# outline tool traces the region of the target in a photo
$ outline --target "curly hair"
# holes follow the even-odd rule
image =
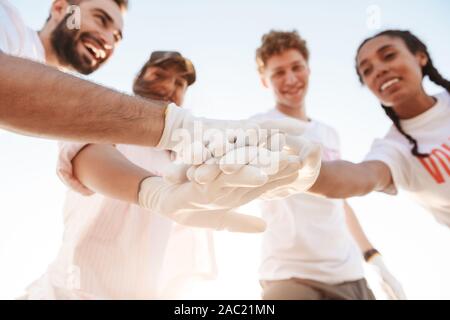
[[[298,50],[307,61],[309,60],[309,50],[307,46],[307,42],[303,39],[302,39],[297,30],[289,31],[291,32],[272,30],[270,32],[263,35],[261,41],[261,45],[256,51],[256,60],[258,67],[259,72],[262,72],[269,58],[275,55],[278,55],[289,49],[294,49]]]

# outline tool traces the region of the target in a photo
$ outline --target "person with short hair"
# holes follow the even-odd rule
[[[267,224],[267,229],[263,236],[262,255],[260,269],[260,279],[263,290],[263,299],[325,300],[332,299],[357,300],[370,300],[375,299],[364,277],[364,271],[361,259],[363,255],[371,266],[376,262],[375,268],[381,276],[383,286],[391,299],[404,299],[405,295],[398,281],[393,277],[364,233],[352,209],[346,201],[329,199],[319,196],[305,193],[293,195],[285,199],[261,202],[261,213]],[[330,126],[309,117],[305,101],[309,86],[310,69],[309,64],[310,53],[305,40],[295,31],[277,31],[273,30],[262,37],[262,42],[256,53],[256,59],[261,80],[264,86],[273,92],[276,102],[275,108],[264,113],[256,115],[256,119],[274,119],[293,118],[298,120],[298,126],[302,128],[304,137],[322,146],[322,158],[324,162],[340,159],[340,146],[338,132]]]

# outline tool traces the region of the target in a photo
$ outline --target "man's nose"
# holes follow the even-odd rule
[[[115,37],[113,32],[111,31],[105,31],[100,33],[101,40],[105,50],[106,50],[109,52],[113,51],[115,47]]]
[[[285,83],[288,84],[295,84],[297,81],[297,79],[295,75],[292,71],[288,71],[286,74]]]
[[[167,91],[172,95],[175,92],[176,88],[176,78],[174,77],[169,77],[171,78],[167,79],[166,86]]]

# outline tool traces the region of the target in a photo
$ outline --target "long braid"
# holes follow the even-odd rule
[[[424,74],[427,75],[430,80],[431,81],[437,85],[438,85],[444,88],[449,92],[450,92],[450,81],[444,78],[440,73],[434,66],[432,61],[430,57],[427,64],[424,68]]]
[[[403,40],[411,53],[415,54],[419,52],[425,53],[428,59],[426,66],[422,68],[423,77],[428,76],[432,82],[444,88],[450,93],[450,81],[444,78],[434,66],[431,57],[425,44],[409,31],[395,30],[387,30],[365,40],[359,47],[358,52],[369,41],[377,37],[385,35],[387,36],[399,38]],[[430,155],[419,152],[418,142],[412,136],[405,132],[401,125],[400,120],[394,109],[381,105],[387,115],[392,121],[397,130],[414,146],[411,150],[412,154],[417,157],[426,157]],[[363,82],[362,77],[359,72],[357,67],[357,73],[362,84]]]
[[[409,143],[413,145],[413,147],[411,150],[412,154],[417,157],[426,157],[430,155],[419,152],[418,143],[416,139],[415,139],[410,135],[405,132],[401,125],[400,120],[393,108],[387,107],[383,105],[382,106],[382,107],[385,112],[389,118],[390,118],[397,129],[409,142]]]

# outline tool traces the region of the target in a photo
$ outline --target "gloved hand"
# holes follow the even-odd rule
[[[227,126],[226,131],[213,129],[207,130],[204,135],[203,142],[195,141],[178,152],[176,162],[164,175],[167,180],[174,183],[186,182],[189,177],[192,182],[195,175],[197,177],[196,181],[202,185],[211,182],[222,172],[229,174],[237,171],[246,165],[257,166],[267,173],[277,173],[280,154],[286,144],[286,134],[299,133],[304,129],[298,126],[297,120],[287,118],[282,120],[268,120],[257,123],[259,130],[241,128],[248,122],[229,122],[234,124],[239,123],[239,129],[230,129],[231,124]]]
[[[287,135],[283,138],[277,137],[280,141],[276,142],[274,150],[282,150],[281,152],[277,151],[271,151],[265,148],[250,146],[233,149],[222,157],[216,158],[211,158],[201,165],[193,166],[182,164],[173,164],[169,169],[164,176],[165,180],[175,183],[190,181],[194,181],[200,184],[205,184],[213,182],[216,178],[220,177],[224,174],[234,174],[245,166],[252,166],[260,169],[261,173],[270,174],[275,174],[279,169],[279,162],[288,159],[292,162],[297,160],[299,167],[298,178],[288,185],[282,185],[269,191],[260,197],[263,199],[269,200],[285,198],[291,195],[307,191],[315,182],[320,172],[321,160],[321,146],[301,137]]]
[[[378,276],[382,286],[383,290],[391,300],[408,300],[405,293],[400,282],[393,276],[384,263],[382,256],[380,254],[376,254],[367,262],[369,266],[373,269]]]
[[[280,164],[280,169],[275,175],[266,175],[257,168],[250,166],[244,166],[238,172],[228,175],[221,175],[211,183],[202,185],[194,182],[187,182],[176,184],[170,183],[159,177],[151,177],[143,180],[139,194],[139,204],[144,208],[162,214],[179,223],[187,226],[209,228],[219,230],[226,230],[234,232],[261,232],[265,230],[265,224],[262,219],[255,217],[236,213],[232,210],[257,198],[263,194],[282,185],[291,183],[298,178],[299,159],[284,159]]]
[[[167,181],[173,183],[180,183],[188,181],[196,182],[200,184],[207,184],[213,182],[223,172],[228,175],[232,175],[229,178],[229,183],[232,184],[232,177],[238,178],[238,186],[242,186],[243,179],[251,180],[252,176],[233,175],[247,165],[255,169],[249,170],[247,174],[255,172],[264,175],[272,175],[277,173],[280,169],[280,163],[288,160],[288,154],[285,152],[271,151],[262,147],[250,146],[246,146],[231,151],[222,157],[210,158],[202,164],[198,165],[189,165],[179,161],[174,162],[167,167],[164,176]]]
[[[321,166],[321,160],[322,150],[320,145],[312,142],[311,141],[300,136],[296,136],[286,135],[286,145],[287,153],[292,156],[298,157],[300,163],[299,165],[298,178],[290,184],[283,185],[264,194],[260,199],[267,200],[282,199],[298,193],[307,192],[316,181],[319,175]]]
[[[256,121],[245,120],[241,121],[232,121],[216,120],[194,117],[186,110],[171,104],[166,109],[165,127],[157,148],[175,151],[177,153],[183,153],[184,162],[190,164],[200,164],[207,160],[208,151],[206,145],[212,144],[216,153],[211,155],[214,157],[221,156],[232,149],[252,145],[254,146],[259,144],[259,139],[266,139],[277,133],[283,133],[295,135],[302,134],[303,129],[298,126],[298,121],[291,119]],[[194,158],[194,152],[199,159]],[[241,134],[235,134],[238,130]]]

